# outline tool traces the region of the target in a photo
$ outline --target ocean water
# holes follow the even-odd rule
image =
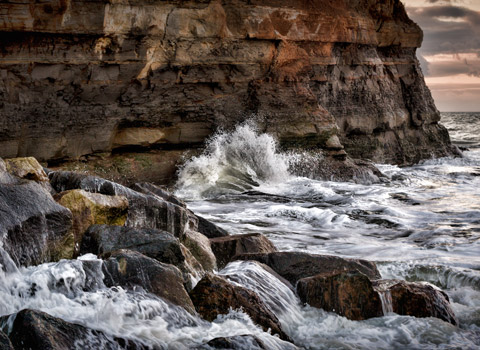
[[[295,175],[295,168],[313,160],[304,154],[282,153],[271,136],[257,132],[252,124],[245,123],[229,133],[220,133],[211,139],[202,155],[189,161],[180,172],[176,193],[187,201],[191,209],[235,234],[259,232],[269,237],[280,250],[291,250],[368,259],[377,262],[383,278],[397,278],[412,281],[427,281],[445,290],[449,296],[460,323],[458,327],[434,318],[417,318],[392,314],[364,321],[351,321],[332,313],[302,305],[294,293],[272,275],[250,262],[234,262],[218,273],[256,292],[277,316],[286,333],[303,349],[479,349],[480,342],[480,113],[450,113],[443,115],[442,122],[449,128],[453,142],[468,149],[462,158],[446,158],[426,161],[416,166],[404,168],[388,165],[377,165],[386,176],[383,182],[371,185],[320,181]],[[264,332],[241,311],[233,311],[209,323],[149,294],[104,286],[99,261],[91,254],[72,261],[64,261],[26,268],[16,266],[3,254],[3,266],[0,270],[0,316],[14,313],[24,308],[41,310],[63,319],[103,331],[110,336],[121,336],[161,349],[191,349],[216,337],[253,334],[261,338],[270,349],[288,349],[288,344]],[[97,269],[83,270],[82,260],[98,261]],[[81,343],[77,349],[90,348]]]
[[[480,349],[480,113],[444,113],[441,122],[448,127],[453,143],[465,149],[463,158],[447,158],[428,160],[415,166],[403,168],[390,165],[377,165],[386,178],[382,183],[370,185],[320,181],[294,175],[291,164],[298,165],[298,158],[303,155],[282,154],[271,137],[256,133],[254,127],[248,124],[242,125],[230,134],[220,134],[210,142],[206,153],[190,161],[180,173],[177,194],[188,200],[191,209],[235,234],[259,232],[265,234],[281,251],[298,251],[372,260],[377,263],[383,278],[396,278],[411,281],[427,281],[445,290],[452,300],[454,310],[461,324],[457,328],[435,319],[419,319],[411,317],[391,316],[359,322],[352,322],[338,316],[311,309],[300,310],[297,325],[290,325],[290,336],[307,349],[433,349]],[[279,317],[285,323],[293,322]]]

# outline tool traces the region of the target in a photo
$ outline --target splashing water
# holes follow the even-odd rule
[[[201,156],[195,157],[179,170],[178,190],[177,194],[185,198],[193,198],[212,197],[221,193],[225,193],[249,190],[263,183],[271,183],[284,181],[290,177],[289,171],[288,156],[277,152],[277,143],[272,136],[265,134],[259,134],[251,121],[238,126],[232,133],[218,133],[208,141],[205,151]]]
[[[131,291],[118,287],[106,288],[103,282],[103,275],[101,269],[101,261],[91,254],[75,260],[63,260],[57,263],[44,264],[34,267],[20,268],[15,272],[6,273],[0,270],[0,315],[10,315],[27,308],[43,311],[53,316],[106,333],[110,338],[119,337],[125,338],[160,349],[190,349],[214,338],[247,334],[252,334],[257,336],[272,349],[283,349],[283,341],[264,332],[250,320],[247,315],[239,311],[232,311],[227,315],[222,316],[212,323],[203,320],[196,316],[190,314],[182,308],[171,304],[158,297],[138,290]],[[91,350],[99,349],[92,345]]]
[[[479,144],[480,114],[456,114],[443,114],[444,122],[452,131],[452,141],[470,147],[463,158],[446,158],[431,160],[406,168],[389,165],[377,165],[387,178],[386,182],[367,186],[353,183],[322,181],[288,174],[289,155],[268,153],[273,162],[266,162],[268,169],[272,169],[275,157],[281,157],[285,176],[275,178],[265,177],[246,187],[233,187],[226,191],[228,185],[211,182],[198,184],[191,182],[184,186],[191,177],[181,173],[178,193],[185,196],[191,209],[213,221],[232,234],[261,233],[271,239],[280,251],[300,251],[376,261],[383,278],[427,281],[445,290],[452,302],[452,306],[461,324],[457,328],[435,319],[419,319],[394,315],[358,322],[350,321],[336,315],[299,305],[287,313],[294,315],[289,321],[280,313],[276,313],[290,336],[308,349],[336,348],[341,349],[449,349],[453,348],[476,349],[480,347],[480,152]],[[263,148],[228,143],[228,147],[241,147],[242,151],[263,152]],[[281,293],[271,283],[267,277],[263,276],[264,289]],[[248,140],[254,146],[265,135],[253,132]],[[260,283],[240,281],[261,294]],[[201,174],[210,168],[202,170],[203,163],[194,160],[195,172]],[[237,131],[243,133],[246,129],[239,129],[232,133],[222,135],[221,140],[230,140]],[[389,313],[388,296],[384,295],[385,313]],[[199,158],[204,160],[214,155],[210,152]],[[280,304],[293,303],[286,297]],[[278,152],[274,147],[270,151]]]

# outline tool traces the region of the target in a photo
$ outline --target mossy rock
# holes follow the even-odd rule
[[[109,196],[101,194],[88,192],[77,189],[63,192],[54,197],[57,202],[71,211],[73,216],[73,223],[71,231],[73,235],[73,239],[65,239],[63,243],[58,245],[55,249],[57,257],[66,258],[71,258],[78,255],[80,243],[86,230],[92,225],[96,224],[101,225],[111,225],[122,226],[126,224],[128,209],[128,200],[122,196]]]
[[[48,177],[43,168],[35,158],[31,157],[24,157],[22,158],[18,158],[6,159],[5,162],[7,171],[12,175],[21,178],[31,180],[38,182],[47,182],[49,181]]]

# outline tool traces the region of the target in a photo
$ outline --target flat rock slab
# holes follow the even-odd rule
[[[372,280],[382,278],[375,264],[369,261],[358,259],[349,259],[333,256],[321,255],[317,255],[299,252],[274,252],[266,254],[247,254],[237,255],[235,259],[242,260],[253,260],[258,261],[270,267],[276,272],[294,285],[302,278],[314,276],[320,274],[330,274],[337,273],[358,271],[362,273]]]
[[[288,340],[290,339],[283,331],[280,323],[276,316],[268,309],[256,293],[243,287],[234,284],[221,277],[209,274],[202,279],[190,293],[190,296],[198,313],[205,319],[209,321],[213,321],[221,314],[228,314],[231,309],[240,309],[250,316],[253,322],[258,323],[266,332],[269,328],[273,334],[278,334],[281,339]]]
[[[223,268],[232,260],[234,256],[250,253],[269,253],[278,251],[269,239],[263,235],[258,233],[252,233],[254,234],[235,235],[210,239],[211,248],[215,255],[217,260],[217,265],[219,269]]]
[[[15,350],[71,350],[72,348],[93,349],[120,350],[118,349],[133,350],[147,349],[147,347],[124,339],[116,339],[99,331],[93,330],[80,325],[69,323],[60,319],[39,311],[26,309],[19,312],[16,316],[10,336],[10,338]]]

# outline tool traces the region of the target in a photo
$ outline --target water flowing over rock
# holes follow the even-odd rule
[[[352,320],[361,320],[370,318],[384,316],[379,295],[374,289],[371,282],[367,276],[357,272],[350,273],[330,274],[326,274],[300,279],[297,284],[297,292],[302,302],[307,303],[312,306],[333,312]]]
[[[232,284],[225,279],[221,277],[209,274],[202,279],[190,293],[190,296],[197,311],[204,318],[209,321],[215,320],[219,314],[227,314],[230,308],[235,309],[241,309],[252,318],[253,321],[259,325],[266,331],[270,329],[273,334],[278,334],[282,340],[289,340],[289,337],[284,333],[276,316],[269,310],[255,293],[241,286]]]
[[[192,302],[183,285],[184,280],[181,271],[173,265],[164,264],[143,255],[137,252],[126,250],[120,250],[111,254],[109,258],[103,263],[104,282],[107,287],[119,286],[123,286],[132,288],[139,287],[150,293],[154,294],[184,308],[193,314],[194,308]]]
[[[409,163],[432,157],[454,154],[446,129],[438,123],[440,119],[414,53],[424,38],[421,29],[409,19],[400,0],[377,1],[373,0],[255,1],[118,2],[94,0],[69,2],[5,2],[1,4],[0,30],[3,50],[0,60],[0,98],[1,102],[0,157],[34,156],[43,161],[59,161],[102,152],[164,148],[177,150],[199,146],[219,127],[230,128],[255,114],[261,129],[278,137],[284,146],[297,148],[319,148],[340,162],[348,155],[354,158],[368,158],[378,162]]]
[[[69,323],[40,311],[26,309],[13,316],[15,317],[10,335],[10,338],[14,346],[15,350],[69,350],[73,348],[78,348],[92,350],[97,349],[120,350],[118,349],[133,350],[139,350],[148,349],[148,347],[128,341],[108,336],[99,331],[93,330],[80,325]]]
[[[419,317],[435,317],[441,319],[454,325],[458,325],[458,321],[450,305],[450,301],[448,295],[433,285],[426,283],[418,283],[395,280],[382,280],[374,282],[376,290],[389,292],[391,296],[392,308],[393,312],[398,314]]]
[[[378,279],[381,277],[375,263],[369,261],[357,259],[349,259],[333,256],[321,255],[317,255],[299,252],[276,252],[267,254],[248,254],[238,255],[236,259],[243,260],[256,260],[268,266],[281,276],[294,285],[300,279],[324,273],[339,273],[351,271],[358,271],[364,274],[371,279]]]
[[[265,342],[257,337],[252,335],[240,335],[226,338],[224,337],[220,338],[216,338],[208,342],[206,345],[196,348],[198,350],[230,349],[231,350],[271,350],[270,344],[265,344]],[[298,349],[295,345],[284,342],[278,350],[294,350]]]
[[[237,235],[210,239],[210,243],[217,260],[217,265],[219,269],[223,268],[231,261],[234,256],[249,253],[269,253],[277,251],[277,250],[271,241],[261,234],[246,234],[242,235]]]

